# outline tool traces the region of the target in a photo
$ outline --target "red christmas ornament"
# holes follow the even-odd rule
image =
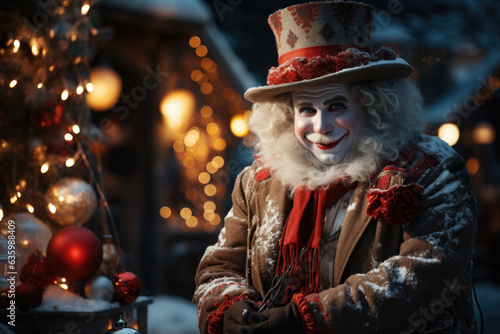
[[[48,100],[43,102],[37,110],[35,110],[34,115],[35,126],[41,130],[52,130],[57,131],[61,129],[64,124],[64,115],[66,111],[66,106],[64,102],[55,100]]]
[[[21,282],[29,282],[37,285],[42,291],[45,287],[56,283],[57,277],[51,270],[48,265],[45,257],[38,251],[34,251],[30,256],[26,264],[22,268],[20,272],[20,278]]]
[[[37,307],[42,303],[43,291],[38,286],[34,284],[29,282],[24,282],[26,283],[22,283],[16,287],[16,299],[15,297],[17,307],[23,310],[25,310]]]
[[[70,226],[59,230],[51,239],[47,247],[47,262],[51,270],[57,275],[65,278],[69,280],[81,280],[88,277],[96,272],[100,265],[102,260],[102,247],[98,238],[93,232],[86,228],[78,226]]]
[[[130,272],[123,272],[114,275],[112,281],[114,289],[113,301],[117,301],[121,304],[127,304],[132,302],[139,296],[141,285],[140,287],[140,282],[136,275]]]

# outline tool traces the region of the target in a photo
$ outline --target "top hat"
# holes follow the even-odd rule
[[[278,55],[278,67],[272,67],[269,71],[267,79],[267,85],[248,89],[245,94],[245,98],[252,102],[259,102],[282,94],[323,85],[339,83],[348,84],[365,82],[384,78],[407,77],[412,73],[413,69],[405,60],[396,57],[394,51],[389,48],[383,47],[374,53],[371,44],[371,27],[374,11],[372,6],[362,3],[350,1],[324,1],[295,5],[277,11],[269,17],[268,22],[275,36]]]

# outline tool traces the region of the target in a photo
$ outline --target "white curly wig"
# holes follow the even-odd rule
[[[368,121],[355,147],[347,153],[341,163],[331,166],[324,165],[307,149],[298,141],[293,130],[294,116],[291,94],[287,94],[267,102],[254,103],[249,121],[250,131],[256,136],[255,153],[266,168],[270,169],[281,181],[293,191],[297,187],[306,185],[311,189],[330,184],[345,176],[350,176],[353,181],[368,181],[371,175],[379,170],[387,162],[397,159],[400,151],[409,141],[420,133],[424,125],[423,109],[423,100],[419,89],[415,83],[404,79],[392,79],[348,86],[354,97],[362,106]]]

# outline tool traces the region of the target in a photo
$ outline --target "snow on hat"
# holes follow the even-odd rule
[[[395,77],[408,77],[412,72],[412,68],[405,60],[396,57],[395,52],[389,48],[383,47],[374,53],[371,44],[371,28],[374,11],[372,6],[358,2],[337,0],[294,5],[277,11],[269,17],[268,22],[275,36],[278,55],[278,66],[270,68],[267,79],[267,85],[248,89],[245,94],[245,98],[252,102],[259,102],[289,92],[328,84],[341,83],[346,84],[364,82],[379,79]]]

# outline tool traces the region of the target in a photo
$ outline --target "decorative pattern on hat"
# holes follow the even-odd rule
[[[277,49],[279,49],[280,48],[281,34],[283,27],[281,20],[281,11],[277,11],[269,17],[268,22],[272,29],[275,33],[277,37],[276,40]]]
[[[298,39],[299,39],[297,35],[295,35],[290,29],[289,32],[287,39],[287,44],[289,44],[292,49],[294,48],[296,43],[297,43]]]
[[[335,36],[336,32],[328,23],[325,23],[323,27],[320,31],[319,34],[327,41],[325,42],[329,42],[332,37]]]
[[[311,23],[316,21],[316,17],[318,12],[318,6],[314,4],[305,4],[301,6],[289,7],[288,10],[290,11],[293,18],[297,25],[299,25],[304,30],[306,34],[309,34],[311,26]]]
[[[355,7],[348,3],[335,2],[331,4],[335,18],[342,24],[345,33],[345,37],[348,38],[349,33],[351,24],[354,20],[356,15],[359,10],[359,7]]]

